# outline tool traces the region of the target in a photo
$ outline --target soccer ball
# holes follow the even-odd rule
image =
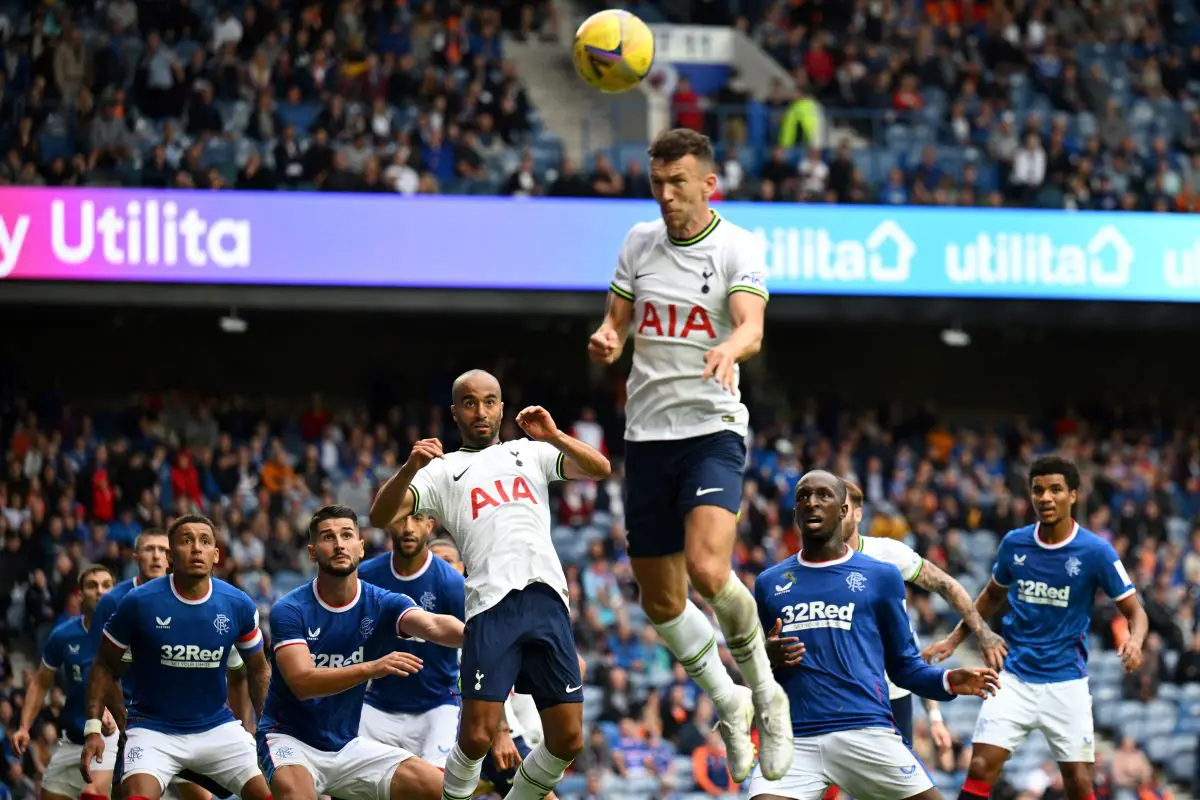
[[[620,93],[633,88],[649,73],[654,59],[654,37],[648,26],[634,14],[621,10],[610,9],[594,14],[581,24],[575,36],[572,55],[576,71],[585,82],[605,93]]]

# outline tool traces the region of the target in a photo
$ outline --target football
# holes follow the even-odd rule
[[[607,93],[619,93],[634,88],[649,72],[654,60],[654,36],[649,27],[636,15],[622,10],[610,9],[594,14],[581,24],[575,36],[572,55],[575,68],[580,77],[591,86]]]

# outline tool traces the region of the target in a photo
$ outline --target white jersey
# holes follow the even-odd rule
[[[911,583],[919,576],[924,564],[924,559],[905,543],[893,539],[859,535],[859,551],[866,555],[897,567],[905,583]],[[895,700],[911,694],[909,690],[896,686],[888,677],[889,700]],[[916,635],[914,630],[914,640]]]
[[[748,292],[767,299],[767,271],[763,247],[753,233],[724,220],[714,212],[712,222],[699,235],[685,241],[671,239],[662,220],[636,224],[625,238],[610,291],[634,303],[633,325],[634,355],[627,387],[625,439],[632,441],[679,440],[730,430],[746,436],[749,413],[740,398],[740,390],[730,395],[717,381],[701,382],[705,352],[728,338],[733,328],[728,297],[736,292]]]
[[[543,728],[535,702],[531,695],[511,693],[504,705],[505,717],[513,738],[523,737],[527,745],[532,748],[540,744],[543,738]]]
[[[445,527],[457,543],[465,569],[465,616],[467,620],[500,602],[510,592],[540,581],[554,589],[568,606],[568,591],[565,576],[551,537],[550,482],[565,480],[562,454],[550,444],[523,439],[499,443],[482,450],[462,449],[435,460],[416,474],[410,487],[414,495],[414,513],[430,514]]]

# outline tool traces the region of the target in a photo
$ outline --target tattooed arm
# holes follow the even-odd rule
[[[977,637],[981,648],[993,646],[1000,637],[993,632],[978,610],[975,603],[965,589],[957,580],[926,559],[920,572],[912,582],[929,592],[941,595],[954,610],[958,612],[966,628]]]

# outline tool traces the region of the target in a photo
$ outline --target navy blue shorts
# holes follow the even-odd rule
[[[552,587],[535,582],[521,590],[512,591],[496,605],[469,619],[465,627],[461,664],[461,694],[465,701],[473,699],[503,703],[511,690],[532,696],[539,710],[563,703],[581,703],[583,699],[582,684],[576,647],[567,606]]]
[[[684,517],[695,507],[709,505],[718,506],[736,514],[740,508],[747,447],[742,436],[727,430],[699,437],[674,441],[626,442],[625,470],[627,550],[630,557],[661,557],[683,552],[685,541]]]
[[[893,715],[897,731],[902,738],[905,745],[911,749],[913,732],[913,695],[910,694],[890,701]]]
[[[481,778],[491,783],[495,792],[502,795],[507,794],[512,787],[512,782],[516,775],[518,766],[502,771],[497,768],[493,760],[493,755],[490,750],[482,765]],[[513,739],[514,744],[520,755],[522,760],[528,757],[530,749],[523,738],[518,736]]]

